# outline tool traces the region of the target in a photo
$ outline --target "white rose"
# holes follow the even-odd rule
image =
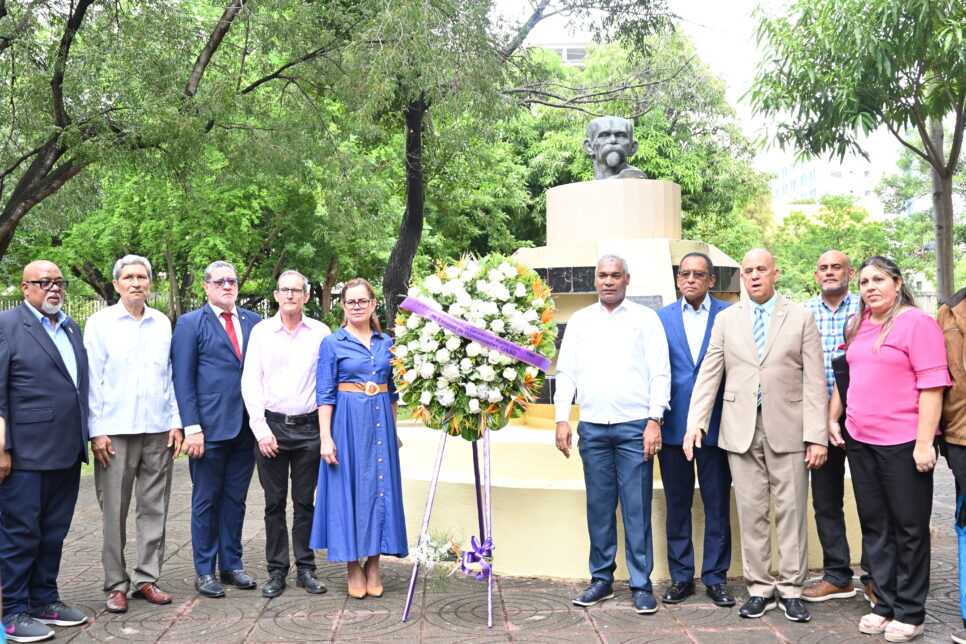
[[[521,298],[527,294],[527,290],[525,286],[522,282],[518,282],[516,286],[514,292],[514,297]]]
[[[439,277],[434,274],[431,274],[426,277],[423,283],[423,286],[429,293],[436,294],[441,293],[443,285]]]
[[[456,293],[456,303],[465,308],[471,305],[473,301],[472,296],[464,290]]]
[[[505,323],[503,319],[497,318],[490,321],[490,328],[496,333],[503,333],[505,330]]]
[[[437,323],[433,321],[429,321],[426,325],[424,332],[430,335],[436,335],[441,331],[441,327]]]
[[[488,402],[493,403],[497,403],[501,401],[503,397],[499,390],[495,389],[490,390],[487,399]]]
[[[498,305],[494,302],[484,302],[481,307],[481,309],[485,315],[498,315],[499,311]]]
[[[436,397],[442,406],[447,407],[452,406],[455,401],[455,395],[452,391],[448,389],[438,390],[436,393]]]
[[[411,384],[416,378],[418,374],[415,369],[411,369],[406,372],[403,376],[404,381]]]
[[[500,310],[503,316],[510,318],[518,313],[515,303],[509,302],[502,306]]]
[[[485,280],[480,279],[476,281],[476,288],[478,292],[485,295],[489,292],[490,287],[490,283]]]
[[[509,291],[505,286],[501,284],[493,290],[493,297],[501,301],[509,300],[511,296]]]
[[[479,344],[475,342],[470,342],[466,348],[466,352],[469,357],[474,357],[479,356],[483,352],[484,348]]]
[[[528,336],[532,335],[540,331],[539,330],[539,329],[536,325],[528,324],[524,330],[524,333]]]
[[[525,370],[526,375],[530,376],[532,378],[536,378],[539,373],[539,368],[532,366],[528,366]]]
[[[447,349],[443,348],[436,351],[435,355],[436,361],[440,364],[444,364],[450,361],[450,353]]]
[[[503,273],[497,269],[490,269],[487,274],[487,277],[490,282],[502,282],[505,277]]]
[[[470,373],[473,369],[473,362],[468,358],[463,358],[460,362],[460,366],[459,366],[461,373],[466,374]]]
[[[476,390],[477,392],[475,397],[481,400],[485,400],[489,395],[490,388],[484,384],[478,384]]]
[[[503,378],[507,380],[512,381],[517,378],[517,373],[515,369],[509,367],[504,369],[502,373]]]
[[[464,308],[458,303],[454,303],[449,307],[448,312],[451,315],[455,317],[461,317],[464,312]]]
[[[433,395],[430,391],[423,391],[420,396],[420,403],[423,405],[428,405],[431,403]]]
[[[515,277],[518,273],[515,267],[506,262],[502,262],[497,268],[507,277]]]
[[[431,340],[424,341],[421,346],[423,351],[429,353],[433,353],[439,349],[439,342],[434,339],[429,339]]]
[[[537,309],[544,307],[545,303],[544,299],[542,298],[535,298],[531,303],[534,308]]]
[[[397,358],[404,358],[408,355],[409,351],[407,345],[403,344],[399,344],[401,345],[396,345],[395,349],[395,353]]]
[[[448,278],[452,280],[458,277],[460,272],[458,267],[454,266],[449,266],[445,269],[445,273]]]
[[[422,348],[421,346],[421,342],[417,341],[413,341],[406,345],[408,347],[408,351],[415,354],[421,352]]]
[[[435,372],[435,364],[428,362],[422,364],[419,368],[419,375],[426,379],[432,378]]]
[[[415,329],[419,327],[423,318],[415,314],[411,314],[408,318],[406,323],[406,327],[410,329]]]
[[[448,339],[445,344],[446,349],[447,349],[451,352],[455,351],[459,349],[461,345],[461,340],[457,337],[453,336]]]
[[[511,328],[513,332],[522,334],[527,326],[527,322],[523,318],[522,314],[518,314],[510,318],[509,322]]]
[[[402,325],[398,325],[394,327],[394,334],[397,338],[404,334],[406,331],[406,327]]]
[[[488,362],[491,364],[500,364],[501,360],[502,353],[498,351],[494,350],[490,350],[488,354]]]
[[[458,365],[451,363],[444,366],[441,371],[443,376],[444,377],[451,381],[454,381],[458,379],[460,375],[460,371]]]
[[[436,382],[437,388],[441,390],[448,388],[451,382],[444,377],[439,377]]]
[[[493,381],[496,376],[495,370],[491,367],[487,365],[481,365],[477,370],[480,377],[483,381],[488,382]]]
[[[471,398],[468,402],[468,408],[471,413],[480,413],[480,405],[479,401],[475,398]]]
[[[464,269],[459,278],[464,282],[470,282],[476,278],[476,269],[468,270]]]
[[[540,317],[539,313],[535,309],[530,309],[525,311],[523,315],[524,319],[530,322],[537,321]]]
[[[416,286],[411,286],[407,291],[407,296],[415,298],[421,296],[421,289]]]
[[[477,397],[478,393],[477,385],[472,382],[468,382],[464,384],[466,395],[472,398]]]

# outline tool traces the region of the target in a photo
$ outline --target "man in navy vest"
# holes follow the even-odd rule
[[[257,583],[243,570],[241,538],[247,494],[254,468],[254,438],[249,430],[241,390],[241,378],[244,354],[251,331],[260,318],[256,313],[235,306],[240,284],[234,267],[225,261],[215,261],[204,270],[204,283],[208,303],[180,317],[172,336],[171,351],[174,389],[185,433],[182,450],[191,460],[189,465],[193,485],[191,527],[196,589],[205,597],[223,597],[225,592],[215,575],[216,565],[221,581],[240,589],[253,589]]]
[[[75,626],[87,622],[86,614],[61,602],[57,582],[64,540],[68,533],[79,490],[81,460],[87,462],[88,420],[88,363],[79,326],[61,311],[68,283],[57,266],[49,261],[35,261],[25,266],[21,286],[25,300],[21,306],[0,314],[0,425],[5,425],[5,440],[0,455],[0,576],[3,598],[3,626],[7,637],[14,642],[36,642],[54,637],[54,631],[46,625]]]
[[[695,478],[695,463],[687,459],[682,450],[692,392],[711,334],[716,315],[730,304],[712,297],[709,292],[716,279],[712,260],[703,252],[690,252],[681,259],[676,279],[682,298],[657,311],[667,335],[672,378],[670,408],[665,412],[662,430],[663,449],[658,455],[667,508],[666,525],[668,561],[672,583],[661,599],[666,603],[679,603],[695,592],[695,569],[691,515]],[[701,578],[713,603],[719,606],[733,606],[735,601],[725,582],[731,561],[730,500],[731,477],[726,453],[717,446],[723,395],[719,390],[708,432],[696,457],[698,480],[705,513],[704,547]]]

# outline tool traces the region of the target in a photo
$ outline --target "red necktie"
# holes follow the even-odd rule
[[[224,311],[221,315],[225,321],[225,329],[235,351],[239,359],[241,359],[242,355],[239,343],[235,331],[233,323],[232,314]]]

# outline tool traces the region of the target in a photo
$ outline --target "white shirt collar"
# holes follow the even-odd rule
[[[687,310],[693,313],[698,313],[702,311],[706,312],[710,312],[710,302],[711,298],[710,294],[706,294],[698,310],[695,310],[687,301],[683,296],[680,300],[682,311]]]

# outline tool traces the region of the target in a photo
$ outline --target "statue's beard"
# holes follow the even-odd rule
[[[622,149],[613,147],[604,150],[602,155],[604,163],[611,168],[616,168],[621,166],[625,162],[626,158]]]

